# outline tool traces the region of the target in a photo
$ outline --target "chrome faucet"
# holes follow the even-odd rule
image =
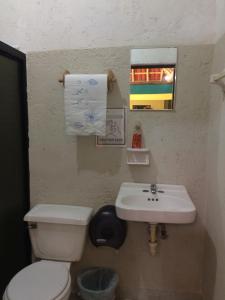
[[[150,188],[151,190],[152,195],[153,194],[157,194],[157,185],[155,184],[151,184]]]

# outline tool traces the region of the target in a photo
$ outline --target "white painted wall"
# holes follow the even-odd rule
[[[206,196],[207,206],[206,229],[207,230],[205,249],[206,253],[204,261],[205,261],[204,280],[204,286],[205,296],[204,300],[220,300],[225,299],[225,288],[224,284],[225,280],[225,266],[224,262],[225,244],[225,187],[224,183],[225,173],[225,137],[224,133],[225,129],[225,107],[224,96],[220,88],[216,85],[212,85],[210,95],[209,120],[208,132],[207,159],[207,169],[206,167],[207,180],[206,187],[207,185]],[[225,50],[225,35],[215,44],[214,51],[212,73],[219,73],[225,66],[224,56]]]
[[[218,40],[222,37],[225,32],[225,0],[216,0],[216,33],[216,39]]]
[[[185,185],[197,208],[198,218],[194,224],[178,226],[168,224],[169,239],[160,242],[159,254],[155,258],[149,255],[147,224],[139,222],[129,222],[127,240],[118,252],[106,247],[95,248],[88,242],[83,258],[79,263],[74,264],[72,272],[95,265],[112,267],[118,271],[120,276],[120,299],[183,300],[187,299],[200,300],[200,295],[202,278],[204,229],[202,225],[205,215],[205,183],[206,147],[208,128],[209,75],[211,71],[211,63],[213,51],[213,45],[196,46],[183,46],[178,48],[176,111],[171,113],[159,112],[127,112],[127,145],[130,145],[134,126],[137,121],[141,119],[145,144],[150,150],[150,167],[130,166],[126,165],[126,148],[95,147],[95,137],[80,137],[66,136],[64,132],[64,112],[63,87],[58,82],[58,78],[64,69],[79,73],[102,73],[111,67],[118,81],[108,97],[108,107],[117,107],[128,106],[129,58],[130,49],[126,47],[80,50],[47,51],[27,54],[30,155],[31,206],[38,203],[55,203],[80,205],[98,208],[105,204],[114,203],[121,182],[159,182]]]
[[[211,43],[215,37],[215,23],[216,9],[215,0],[197,0],[193,1],[187,0],[111,0],[47,0],[0,0],[0,40],[12,45],[17,46],[23,51],[35,51],[55,49],[87,48],[132,45],[153,45],[202,44]]]

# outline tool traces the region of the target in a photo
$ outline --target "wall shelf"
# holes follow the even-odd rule
[[[140,165],[144,166],[145,165],[149,165],[149,149],[147,148],[127,148],[127,164],[130,165]]]

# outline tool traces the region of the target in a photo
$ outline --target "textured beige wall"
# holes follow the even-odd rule
[[[205,299],[210,300],[218,300],[225,299],[225,217],[225,135],[225,107],[224,96],[221,90],[218,86],[211,86],[210,109],[209,127],[208,144],[208,153],[207,158],[208,162],[207,173],[207,196],[207,214],[206,223],[207,235],[206,242],[205,273],[204,271],[205,279],[204,283],[205,289]],[[224,57],[225,49],[225,34],[215,46],[212,72],[215,73],[222,71],[225,66],[225,61]]]
[[[223,27],[223,8],[222,3],[224,0],[203,0],[192,1],[190,6],[190,0],[153,0],[149,1],[143,0],[115,0],[111,1],[101,0],[68,0],[64,1],[58,0],[8,0],[6,1],[1,1],[0,20],[0,40],[10,44],[10,45],[19,47],[21,51],[42,51],[46,50],[84,48],[125,46],[134,44],[143,45],[155,44],[160,45],[169,43],[191,45],[198,43],[203,44],[214,42],[216,30],[215,26],[217,22],[219,32]],[[216,11],[219,17],[216,19]]]
[[[171,294],[176,293],[181,300],[180,293],[196,293],[196,300],[201,289],[204,229],[202,225],[205,214],[205,199],[203,195],[205,170],[205,150],[208,115],[208,80],[213,46],[192,46],[190,47],[179,47],[176,112],[128,112],[128,145],[131,139],[132,129],[136,120],[142,120],[145,142],[151,153],[151,167],[135,167],[126,165],[126,150],[122,148],[95,148],[95,137],[73,137],[64,135],[64,122],[63,87],[57,82],[64,69],[68,69],[73,73],[102,73],[111,67],[117,78],[117,84],[108,100],[108,107],[117,107],[128,104],[129,48],[116,48],[56,51],[32,53],[28,54],[28,87],[30,138],[31,204],[42,203],[59,203],[84,205],[97,208],[106,203],[114,203],[120,184],[125,181],[169,183],[174,184],[185,184],[198,210],[198,219],[193,225],[168,225],[169,239],[161,242],[159,255],[153,258],[148,251],[146,224],[130,222],[127,239],[123,247],[118,251],[101,248],[97,249],[88,242],[82,261],[74,266],[74,271],[85,266],[102,265],[114,267],[119,273],[121,292],[126,296],[140,298],[147,293],[158,299],[158,291],[166,293],[170,299]]]

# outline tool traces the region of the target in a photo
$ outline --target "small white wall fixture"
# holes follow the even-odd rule
[[[149,156],[149,149],[147,148],[127,148],[127,164],[130,165],[149,165],[150,161]]]
[[[224,95],[225,95],[225,69],[221,72],[216,74],[212,74],[210,78],[210,82],[211,84],[215,84],[221,87],[222,90]]]

